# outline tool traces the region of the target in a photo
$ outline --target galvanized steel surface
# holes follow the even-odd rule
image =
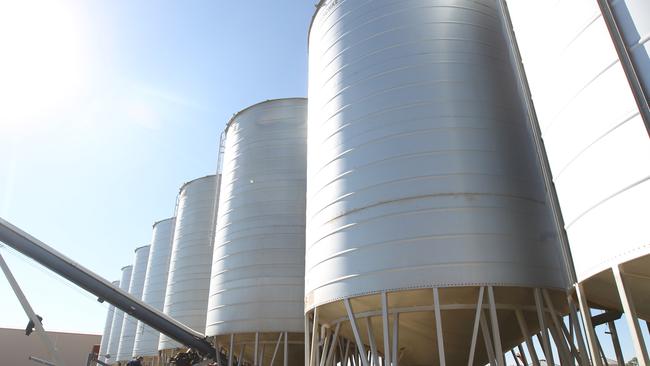
[[[142,300],[149,305],[159,310],[163,310],[164,301],[170,262],[174,223],[174,217],[156,222],[153,226],[153,231],[151,245],[144,284],[143,291]],[[158,345],[160,333],[140,321],[138,322],[132,356],[154,356],[158,354]]]
[[[129,293],[139,300],[142,299],[143,288],[146,275],[148,259],[149,257],[150,245],[135,248],[135,256],[132,275],[129,287]],[[119,344],[117,351],[117,361],[129,361],[132,357],[133,348],[135,336],[138,320],[125,313],[123,322]]]
[[[307,102],[303,97],[267,101],[252,106],[239,113],[230,121],[226,134],[222,181],[218,214],[206,331],[207,336],[235,333],[272,332],[303,332],[305,209]]]
[[[650,1],[646,0],[607,0],[609,2],[619,30],[620,31],[645,93],[646,98],[650,98]]]
[[[122,310],[116,308],[114,315],[107,349],[105,354],[111,355],[108,359],[108,363],[112,363],[116,362],[116,358],[121,335],[123,322],[125,314]],[[129,265],[122,268],[122,275],[119,283],[119,287],[121,290],[128,291],[130,284],[132,274],[133,266]]]
[[[99,360],[106,362],[106,358],[104,356],[107,352],[108,344],[110,336],[113,320],[115,313],[115,307],[109,304],[106,318],[105,325],[100,344],[99,356]],[[119,287],[120,281],[113,281],[112,285]]]
[[[205,327],[209,290],[210,275],[215,225],[215,206],[218,200],[217,192],[219,179],[214,174],[188,182],[181,188],[177,210],[168,280],[163,311],[167,314],[196,331],[203,332]],[[158,350],[180,347],[178,343],[173,341],[165,335],[161,335]]]
[[[566,280],[559,245],[526,118],[496,1],[447,0],[371,1],[332,1],[322,4],[311,28],[309,53],[309,119],[307,209],[306,296],[307,308],[345,297],[381,291],[436,286],[499,285],[565,288]]]
[[[579,282],[618,263],[650,253],[650,233],[647,229],[648,209],[650,202],[650,140],[606,24],[596,1],[531,2],[526,0],[508,0],[509,9],[547,152]],[[647,12],[635,15],[645,19],[649,16]],[[617,4],[616,9],[625,5]]]

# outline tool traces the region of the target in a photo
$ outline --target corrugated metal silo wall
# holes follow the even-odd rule
[[[164,301],[170,262],[174,223],[174,217],[156,222],[153,226],[153,229],[150,254],[147,266],[147,272],[144,284],[142,299],[144,302],[159,310],[163,310]],[[154,356],[158,354],[158,345],[160,334],[159,332],[139,321],[137,327],[136,335],[133,350],[133,356]]]
[[[106,318],[105,325],[101,340],[99,354],[99,360],[106,362],[106,358],[101,355],[106,355],[112,326],[115,313],[115,307],[109,304]],[[119,287],[120,281],[113,281],[112,285]]]
[[[131,279],[129,286],[129,293],[138,300],[142,299],[142,294],[147,268],[150,246],[146,245],[135,249],[135,257]],[[135,339],[135,335],[137,326],[137,320],[126,313],[124,317],[120,339],[117,351],[117,361],[129,361],[132,357],[133,347]]]
[[[124,317],[124,312],[119,309],[115,309],[115,314],[113,320],[106,354],[111,355],[107,362],[111,364],[115,363],[121,334]],[[122,276],[121,276],[119,288],[124,291],[128,291],[132,274],[133,266],[129,265],[122,268]]]
[[[217,190],[219,186],[220,177],[211,175],[188,182],[181,188],[177,210],[168,280],[163,309],[165,313],[198,332],[203,332],[205,328],[209,291],[210,274],[215,226],[216,205],[218,201]],[[182,346],[161,333],[158,349],[163,350]]]
[[[346,297],[390,290],[430,287],[494,285],[557,288],[565,288],[566,280],[559,242],[552,221],[539,166],[517,84],[496,1],[397,1],[380,0],[371,2],[327,1],[315,16],[309,39],[309,105],[306,282],[307,309]]]
[[[650,140],[630,86],[597,1],[534,2],[523,0],[508,0],[511,17],[536,110],[563,215],[579,282],[618,263],[650,253],[650,233],[647,229],[648,209],[650,202]],[[647,35],[649,12],[631,15],[636,24],[642,24]],[[614,7],[621,17],[626,5],[644,7],[634,1],[620,1]],[[636,60],[640,61],[647,45],[636,45]],[[630,44],[639,38],[630,36],[631,23],[622,27],[627,33]]]
[[[303,97],[262,102],[239,112],[229,123],[226,134],[223,173],[219,206],[206,335],[210,336],[234,333],[277,332],[303,332],[305,201],[306,151],[306,126],[307,102]]]

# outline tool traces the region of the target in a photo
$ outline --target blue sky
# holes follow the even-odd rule
[[[0,2],[0,140],[0,215],[87,267],[110,280],[118,279],[121,267],[133,261],[133,248],[149,243],[152,222],[172,216],[177,192],[183,182],[215,172],[218,139],[226,121],[238,110],[265,99],[306,95],[307,55],[307,30],[314,8],[312,1],[126,1],[24,0]],[[107,305],[98,304],[94,297],[5,247],[1,250],[37,312],[44,317],[46,329],[101,333]],[[3,277],[0,281],[0,327],[24,327],[27,319]]]
[[[120,268],[133,262],[133,248],[149,243],[152,222],[172,216],[178,187],[185,181],[215,172],[218,138],[227,120],[238,110],[266,99],[307,95],[307,32],[315,1],[278,0],[236,1],[139,1],[24,0],[0,2],[0,154],[0,215],[109,280],[119,279]],[[1,250],[36,311],[44,317],[46,329],[94,333],[102,333],[107,305],[98,303],[94,297],[7,248]],[[24,327],[28,320],[4,279],[0,279],[0,327]],[[623,320],[617,323],[627,359],[633,355]],[[610,343],[603,343],[607,353],[612,356]]]

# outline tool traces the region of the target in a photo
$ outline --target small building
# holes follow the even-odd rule
[[[30,356],[45,360],[52,362],[49,358],[47,349],[38,334],[35,332],[26,337],[24,329],[20,329],[0,328],[0,354],[2,358],[0,363],[4,365],[19,366],[34,366],[39,364],[29,359]],[[86,334],[59,332],[47,331],[48,337],[58,350],[58,356],[65,365],[85,365],[88,359],[88,355],[92,352],[94,347],[100,344],[101,336],[97,334]]]

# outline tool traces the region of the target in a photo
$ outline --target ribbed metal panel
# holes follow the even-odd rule
[[[156,222],[153,226],[152,242],[147,267],[146,277],[144,283],[142,300],[149,305],[159,310],[163,310],[171,253],[174,224],[175,218],[169,218]],[[136,335],[133,350],[133,356],[154,356],[158,354],[158,346],[160,333],[150,327],[139,321],[137,327]]]
[[[119,309],[115,309],[115,314],[112,321],[110,337],[109,338],[106,354],[111,355],[107,362],[111,364],[117,362],[116,358],[121,334],[124,317],[124,312]],[[119,286],[120,290],[128,291],[132,275],[133,266],[129,265],[122,268],[122,274]]]
[[[150,245],[135,248],[135,256],[132,275],[129,287],[129,293],[137,299],[142,299],[143,290],[146,274],[150,248]],[[127,361],[132,358],[133,348],[138,320],[125,313],[124,317],[119,344],[117,351],[117,361]]]
[[[232,333],[261,332],[303,332],[305,205],[307,101],[303,98],[268,100],[241,111],[229,122],[226,133],[223,173],[218,215],[206,332],[208,336]]]
[[[637,73],[647,98],[650,94],[650,1],[646,0],[607,0],[610,4],[618,26],[635,67]]]
[[[327,1],[316,14],[309,37],[309,114],[307,200],[306,309],[341,298],[390,290],[440,286],[503,285],[533,287],[566,288],[565,270],[527,120],[523,109],[496,1],[434,0],[378,1]]]
[[[196,331],[203,332],[205,328],[209,289],[211,264],[215,226],[215,212],[218,199],[217,192],[219,179],[214,174],[188,182],[180,190],[172,248],[169,273],[164,306],[164,312],[179,321]],[[158,350],[180,347],[178,343],[170,339],[166,335],[161,335]]]
[[[524,0],[508,0],[511,16],[536,109],[566,227],[578,279],[582,281],[616,264],[650,253],[650,233],[647,229],[648,209],[650,202],[650,141],[609,31],[596,1],[531,2]],[[613,5],[620,17],[625,6],[640,5],[632,1]],[[648,11],[642,14],[633,14],[631,18],[648,19]],[[622,27],[628,35],[631,23]],[[639,44],[636,49],[644,48]]]
[[[114,317],[115,313],[115,307],[109,304],[106,318],[105,325],[100,344],[99,356],[99,360],[106,362],[107,358],[103,357],[107,352],[108,344],[109,340]],[[120,281],[113,281],[112,285],[119,287]]]

